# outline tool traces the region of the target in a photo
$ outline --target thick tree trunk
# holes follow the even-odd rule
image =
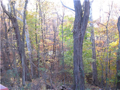
[[[22,51],[22,45],[21,41],[22,43],[21,38],[18,24],[17,19],[13,17],[14,18],[10,18],[12,22],[14,30],[15,30],[16,37],[18,49],[18,51],[21,59]]]
[[[119,16],[117,25],[119,34],[119,42],[117,55],[117,63],[116,61],[117,67],[117,89],[120,89],[120,16]]]
[[[74,58],[73,56],[74,62],[74,90],[85,90],[85,86],[84,83],[85,85],[85,80],[84,75],[85,77],[84,73],[84,69],[82,55],[83,42],[86,29],[89,17],[90,6],[89,1],[90,0],[85,0],[85,4],[84,11],[82,10],[81,4],[79,0],[75,1],[77,0],[74,0],[75,14],[75,18],[73,31],[74,45]],[[84,15],[83,13],[84,12]]]

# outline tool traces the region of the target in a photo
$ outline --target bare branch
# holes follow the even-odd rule
[[[19,19],[22,23],[23,21],[20,17],[16,17],[18,21]]]
[[[75,10],[68,7],[64,5],[62,1],[60,0],[63,6],[75,12]]]
[[[82,23],[82,29],[85,29],[86,30],[87,25],[89,17],[90,9],[90,4],[89,0],[85,0],[85,5],[84,16],[82,18],[83,22]],[[85,35],[85,31],[83,31],[82,35],[84,36]]]
[[[16,9],[16,10],[23,18],[23,14],[19,11]]]
[[[9,17],[10,18],[11,17],[11,13],[7,11],[6,10],[4,5],[3,4],[1,0],[1,5],[3,10]]]

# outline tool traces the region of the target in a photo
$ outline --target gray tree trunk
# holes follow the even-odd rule
[[[13,16],[11,12],[6,11],[5,7],[3,6],[3,3],[1,2],[1,6],[2,6],[3,12],[7,14],[12,23],[14,30],[15,30],[15,34],[16,34],[16,40],[17,40],[18,51],[20,56],[20,59],[22,61],[22,67],[23,67],[23,76],[22,76],[22,84],[25,85],[25,65],[24,65],[24,57],[23,56],[24,56],[24,53],[23,53],[24,50],[23,50],[24,47],[23,47],[23,44],[21,40],[20,31],[19,31],[19,26],[18,25],[17,19],[16,20],[15,13],[14,14]],[[14,6],[13,6],[13,10],[15,10]],[[14,12],[16,12],[14,11]],[[22,48],[23,47],[23,48]]]
[[[37,50],[37,54],[38,66],[38,77],[40,77],[40,68],[39,70],[40,66],[40,58],[41,60],[40,55],[40,51],[39,53],[40,49],[40,36],[39,34],[38,36],[36,32],[36,38]],[[40,28],[39,29],[41,33],[42,27],[42,16],[41,5],[41,1],[39,0],[39,5],[38,3],[39,9],[39,24]],[[36,5],[36,13],[37,11],[37,3]],[[39,36],[39,40],[38,38]]]
[[[25,33],[25,29],[26,21],[25,23],[26,19],[26,11],[28,0],[26,0],[25,3],[23,17],[23,27],[22,40],[22,69],[23,67],[22,76],[22,84],[25,85],[25,54],[24,43]]]
[[[3,10],[8,16],[12,23],[13,27],[15,31],[17,42],[18,49],[20,57],[21,59],[21,54],[22,52],[21,49],[22,51],[21,47],[22,49],[21,45],[22,47],[21,42],[21,38],[18,24],[16,17],[11,14],[10,12],[6,11],[5,7],[3,5],[1,1],[1,5],[3,9]]]
[[[117,25],[119,34],[119,42],[117,55],[117,63],[116,61],[117,67],[117,89],[120,89],[120,16],[119,16]]]
[[[85,85],[84,69],[82,55],[83,43],[85,32],[86,30],[89,17],[90,5],[89,0],[85,0],[85,5],[83,11],[82,9],[81,2],[78,0],[74,0],[75,14],[75,18],[73,31],[74,45],[74,58],[73,56],[74,64],[74,90],[85,90],[85,86],[84,83]]]
[[[105,65],[106,65],[106,90],[109,90],[110,85],[109,87],[108,85],[108,66],[109,56],[108,58],[109,54],[109,50],[108,52],[109,46],[109,35],[107,34],[109,34],[108,30],[108,26],[110,18],[111,12],[113,10],[110,10],[109,13],[107,23],[108,24],[104,27],[106,27],[106,31],[107,41],[107,46],[106,50],[107,54]],[[112,4],[111,7],[112,8]]]
[[[27,26],[26,17],[25,20],[25,33],[26,39],[27,47],[29,54],[28,52],[30,63],[31,75],[33,79],[33,71],[32,58],[32,49],[30,41],[29,32]],[[16,18],[21,21],[22,23],[23,21],[24,20],[19,17]],[[19,14],[23,17],[24,17],[23,14],[18,11]],[[24,12],[23,11],[23,13],[24,13]]]
[[[9,47],[8,36],[7,29],[7,25],[5,19],[5,14],[3,13],[4,16],[3,17],[4,24],[5,30],[5,44],[6,42],[5,47],[5,51],[7,55],[7,59],[9,64],[11,65],[9,66],[12,66],[10,61],[9,54],[10,56]]]
[[[61,22],[62,30],[62,69],[64,82],[65,85],[65,81],[64,68],[65,68],[64,63],[64,45],[63,47],[64,41],[64,37],[63,39],[64,35],[63,26],[64,18],[64,14],[65,14],[63,10],[62,21],[61,19],[62,23]]]
[[[92,68],[93,72],[92,70],[93,80],[93,84],[98,85],[98,80],[97,76],[98,78],[97,71],[96,58],[96,54],[95,41],[94,32],[94,28],[93,23],[90,23],[91,29],[91,35],[92,49],[92,59],[94,59],[94,62],[92,62]],[[91,2],[90,15],[90,21],[93,22],[92,15],[92,2]]]

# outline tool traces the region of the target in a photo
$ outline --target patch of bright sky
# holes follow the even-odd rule
[[[93,0],[92,9],[93,20],[95,20],[101,17],[106,18],[107,15],[106,12],[109,12],[109,5],[111,5],[111,2],[114,2],[112,3],[118,7],[116,11],[119,13],[120,13],[120,0]],[[65,5],[73,9],[74,9],[74,7],[73,0],[61,0],[64,4]],[[52,2],[53,2],[58,5],[62,5],[61,4],[60,0],[46,0]],[[29,0],[29,3],[28,8],[33,8],[33,3],[34,5],[33,1],[35,0]],[[66,10],[68,11],[64,13],[67,13],[69,15],[74,15],[74,12],[70,10]],[[9,2],[8,1],[8,0],[2,0],[4,4]],[[120,17],[120,14],[118,14],[117,17],[117,19],[119,15]],[[84,0],[81,0],[82,3]]]
[[[106,18],[107,15],[106,12],[109,12],[109,7],[113,1],[113,5],[117,5],[118,6],[117,11],[119,11],[118,8],[120,8],[120,0],[93,0],[92,9],[92,13],[94,21],[95,20],[101,17],[101,16],[105,18]],[[73,0],[62,0],[62,1],[64,4],[65,5],[73,9],[74,9],[74,7]],[[49,0],[47,1],[55,2],[57,4],[61,4],[60,0]],[[70,11],[67,13],[72,14],[73,14],[73,11]],[[81,0],[82,4],[84,0]],[[120,17],[120,13],[118,16],[117,14],[117,19],[119,15]]]

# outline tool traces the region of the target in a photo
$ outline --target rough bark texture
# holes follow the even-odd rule
[[[75,18],[73,31],[74,45],[74,58],[73,56],[74,62],[74,90],[85,90],[85,85],[84,87],[85,82],[84,73],[84,69],[82,55],[83,42],[86,29],[89,17],[90,6],[89,1],[90,0],[85,0],[85,4],[84,11],[82,10],[81,4],[79,0],[74,0],[75,14]],[[84,15],[83,13],[84,12]]]
[[[120,16],[119,16],[117,25],[119,34],[119,42],[117,55],[117,63],[116,61],[117,65],[117,89],[120,89]]]

